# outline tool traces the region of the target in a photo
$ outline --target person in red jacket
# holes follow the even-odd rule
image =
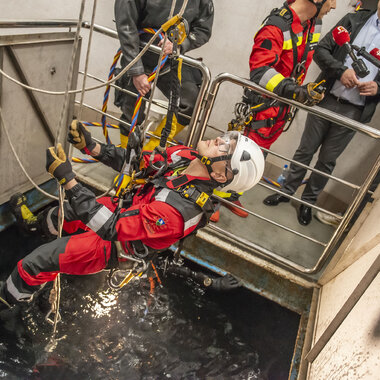
[[[132,196],[125,200],[120,207],[109,197],[97,199],[91,191],[77,182],[70,164],[60,144],[56,153],[52,147],[47,150],[46,168],[59,182],[65,188],[68,201],[64,205],[64,219],[63,230],[70,234],[80,231],[84,233],[59,238],[39,247],[19,262],[7,280],[0,288],[0,306],[30,300],[35,292],[45,283],[54,280],[59,273],[79,275],[96,273],[108,267],[122,257],[130,262],[144,258],[155,252],[166,249],[179,240],[187,236],[199,228],[205,226],[214,210],[211,196],[214,188],[223,187],[237,191],[249,189],[260,180],[264,167],[264,159],[260,148],[252,141],[237,132],[229,132],[215,139],[199,142],[197,150],[183,146],[175,146],[166,149],[166,161],[163,156],[156,153],[153,161],[154,167],[159,168],[165,161],[168,166],[162,174],[136,189]],[[81,124],[74,120],[70,128],[69,141],[82,151],[90,154],[100,161],[120,172],[126,160],[126,150],[112,145],[99,144],[92,140],[90,132]],[[43,222],[52,235],[57,235],[58,206],[46,213]],[[151,176],[155,174],[150,163],[151,152],[144,152],[143,158]]]
[[[324,96],[319,92],[317,83],[302,85],[314,53],[314,48],[318,43],[321,31],[321,18],[336,6],[336,0],[294,0],[286,2],[281,8],[273,9],[255,36],[249,62],[250,70],[250,80],[282,97],[292,99],[308,105],[317,104]],[[244,134],[254,141],[260,146],[269,149],[273,142],[277,140],[281,134],[290,115],[290,106],[247,90],[243,98],[243,103],[248,105],[250,122],[245,127]],[[232,193],[218,192],[217,195],[227,199],[240,207],[239,194]],[[247,217],[247,212],[231,205],[223,204],[238,216]],[[211,220],[216,223],[219,218],[219,209]]]
[[[308,69],[312,61],[315,47],[318,43],[321,31],[321,18],[336,6],[336,0],[295,0],[289,4],[285,3],[282,8],[273,10],[256,35],[249,62],[250,70],[250,79],[254,82],[280,96],[309,104],[314,104],[322,98],[310,92],[307,87],[302,85]],[[249,100],[251,107],[257,107],[250,124],[246,130],[246,134],[261,146],[269,149],[272,143],[281,135],[288,116],[289,107],[269,99],[265,99],[259,95],[252,94]]]

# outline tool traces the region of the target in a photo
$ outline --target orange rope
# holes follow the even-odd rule
[[[150,289],[150,295],[153,295],[154,294],[155,284],[153,277],[149,277]]]
[[[156,275],[157,280],[160,285],[162,286],[162,283],[157,271],[155,266],[151,260],[152,269],[153,268]]]

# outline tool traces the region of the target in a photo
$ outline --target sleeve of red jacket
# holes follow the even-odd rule
[[[133,206],[128,209],[121,209],[120,213],[113,212],[104,205],[98,202],[94,194],[88,189],[80,184],[78,184],[66,192],[70,205],[80,220],[103,239],[110,241],[118,240],[123,241],[141,240],[145,244],[156,249],[166,248],[182,237],[184,224],[181,214],[173,207],[163,202],[155,201],[151,203],[147,204]]]
[[[294,91],[296,85],[293,80],[284,76],[275,69],[275,65],[279,60],[282,54],[284,38],[281,29],[272,25],[262,27],[256,35],[254,41],[254,43],[249,62],[250,68],[250,79],[257,84],[278,95],[283,97],[292,98]]]
[[[140,41],[137,23],[138,25],[139,14],[141,11],[139,2],[128,0],[115,0],[114,11],[117,31],[123,54],[123,58],[128,65],[138,54],[140,50],[139,47]],[[128,71],[128,75],[133,76],[144,74],[144,68],[141,58]]]

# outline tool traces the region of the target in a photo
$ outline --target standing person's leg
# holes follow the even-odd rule
[[[304,132],[303,132],[299,146],[294,154],[293,159],[305,165],[309,165],[315,152],[317,151],[323,140],[326,133],[327,133],[330,123],[323,119],[311,114],[308,114],[305,124]],[[293,163],[290,166],[289,172],[281,190],[289,195],[293,195],[301,184],[307,170]],[[289,198],[276,193],[265,198],[263,202],[267,205],[274,206],[281,202],[289,202]]]
[[[332,123],[323,141],[315,168],[328,174],[332,173],[335,167],[337,159],[345,149],[354,136],[355,131],[337,124]],[[314,204],[317,200],[318,196],[325,186],[329,178],[313,173],[312,173],[301,197],[301,199]],[[354,106],[350,104],[342,104],[335,101],[337,105],[334,111],[354,120],[359,120],[362,113],[362,107]]]
[[[168,140],[171,140],[189,124],[194,108],[199,91],[199,84],[201,80],[201,75],[198,70],[185,65],[182,66],[182,76],[178,116],[178,120],[173,120],[172,127]],[[170,98],[171,84],[171,73],[167,73],[159,77],[157,84],[157,86],[168,99]],[[159,142],[159,138],[151,138],[149,142],[144,146],[144,150],[153,150]],[[157,127],[153,133],[157,136],[161,136],[161,133],[166,124],[166,116]]]
[[[78,275],[97,273],[105,268],[110,257],[111,251],[111,242],[102,240],[95,232],[90,231],[79,235],[64,237],[43,245],[36,249],[23,259],[19,261],[16,267],[8,278],[2,289],[3,296],[10,305],[22,301],[30,301],[35,293],[44,284],[55,279],[58,273],[62,273]]]
[[[181,95],[179,109],[178,123],[183,127],[187,126],[190,122],[191,117],[193,113],[196,102],[199,92],[202,81],[202,76],[201,72],[197,69],[183,64],[182,74]]]
[[[115,99],[115,104],[121,108],[122,114],[120,118],[129,124],[119,123],[120,131],[120,136],[121,146],[125,148],[127,145],[128,137],[132,120],[133,113],[135,108],[138,92],[133,84],[132,77],[126,76],[122,78],[122,85],[121,87],[132,92],[136,94],[136,97],[127,93],[119,91],[117,98],[117,102]],[[144,111],[145,107],[145,102],[143,99],[142,101],[139,114],[137,120],[137,124],[141,124],[145,117]]]
[[[130,124],[132,123],[132,118],[135,108],[138,93],[133,83],[133,77],[125,74],[116,84],[123,88],[136,94],[136,97],[132,95],[119,90],[115,91],[115,105],[121,108],[122,114],[120,118],[124,121],[129,124],[119,123],[120,131],[121,146],[125,148],[127,144],[129,131],[130,131]],[[157,64],[158,59],[158,55],[149,51],[143,55],[142,60],[146,75],[149,75]],[[145,100],[142,100],[137,120],[137,124],[141,124],[145,118]],[[122,66],[126,63],[122,61]],[[149,97],[150,93],[145,96]]]
[[[332,173],[336,165],[336,160],[344,150],[352,139],[356,131],[354,131],[333,123],[320,150],[317,163],[315,164],[314,168],[328,174]],[[315,204],[320,193],[324,188],[329,179],[313,172],[308,181],[302,194],[301,199],[310,203]]]

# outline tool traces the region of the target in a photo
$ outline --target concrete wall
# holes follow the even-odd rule
[[[228,72],[244,77],[249,77],[248,60],[253,41],[253,36],[260,26],[262,21],[273,7],[281,6],[283,0],[215,0],[214,4],[215,8],[215,19],[212,38],[208,44],[190,53],[192,57],[203,57],[204,62],[210,69],[213,77],[222,72]],[[32,1],[18,0],[9,1],[0,0],[1,13],[0,18],[8,19],[60,19],[65,18],[74,19],[78,17],[80,5],[80,0],[68,0],[64,2],[55,0],[36,0]],[[335,173],[340,176],[356,183],[360,183],[377,155],[379,145],[371,142],[369,138],[357,135],[339,160]],[[95,34],[89,68],[89,73],[104,79],[107,77],[112,59],[118,47],[118,42],[102,35]],[[211,119],[210,123],[224,130],[233,115],[233,104],[241,98],[241,89],[230,85],[223,85],[220,91]],[[278,140],[273,146],[274,150],[286,156],[291,157],[298,145],[300,136],[304,127],[305,114],[300,112],[291,129]],[[95,23],[114,29],[113,2],[109,0],[98,0]],[[329,13],[324,19],[323,34],[327,31],[346,13],[352,10],[353,0],[337,0],[337,9]],[[103,95],[103,90],[96,90],[86,94],[84,102],[100,108],[102,103]],[[340,200],[347,201],[353,193],[331,182],[325,189],[329,192],[339,193]],[[274,167],[271,174],[276,175],[284,163],[277,159],[269,158],[267,163],[273,163]],[[314,63],[308,73],[307,80],[313,80],[317,75],[319,70]],[[82,70],[84,65],[84,54],[87,44],[88,30],[83,30],[82,35],[84,39],[82,55]],[[85,19],[90,21],[93,2],[87,1]],[[113,95],[112,93],[108,109],[119,112],[113,105]],[[10,30],[0,29],[0,33],[5,34]],[[26,29],[17,31],[24,34]],[[95,83],[89,79],[88,85]],[[372,127],[376,124],[374,120]]]
[[[380,275],[377,276],[353,308],[347,317],[317,357],[310,367],[309,380],[325,379],[334,380],[349,379],[356,380],[374,380],[379,378],[380,367]],[[335,260],[330,263],[320,281],[322,287],[314,339],[315,343],[341,308],[380,253],[380,235],[378,225],[378,219],[380,212],[380,188],[375,195],[376,200],[371,207],[369,205],[344,243],[338,251]]]

